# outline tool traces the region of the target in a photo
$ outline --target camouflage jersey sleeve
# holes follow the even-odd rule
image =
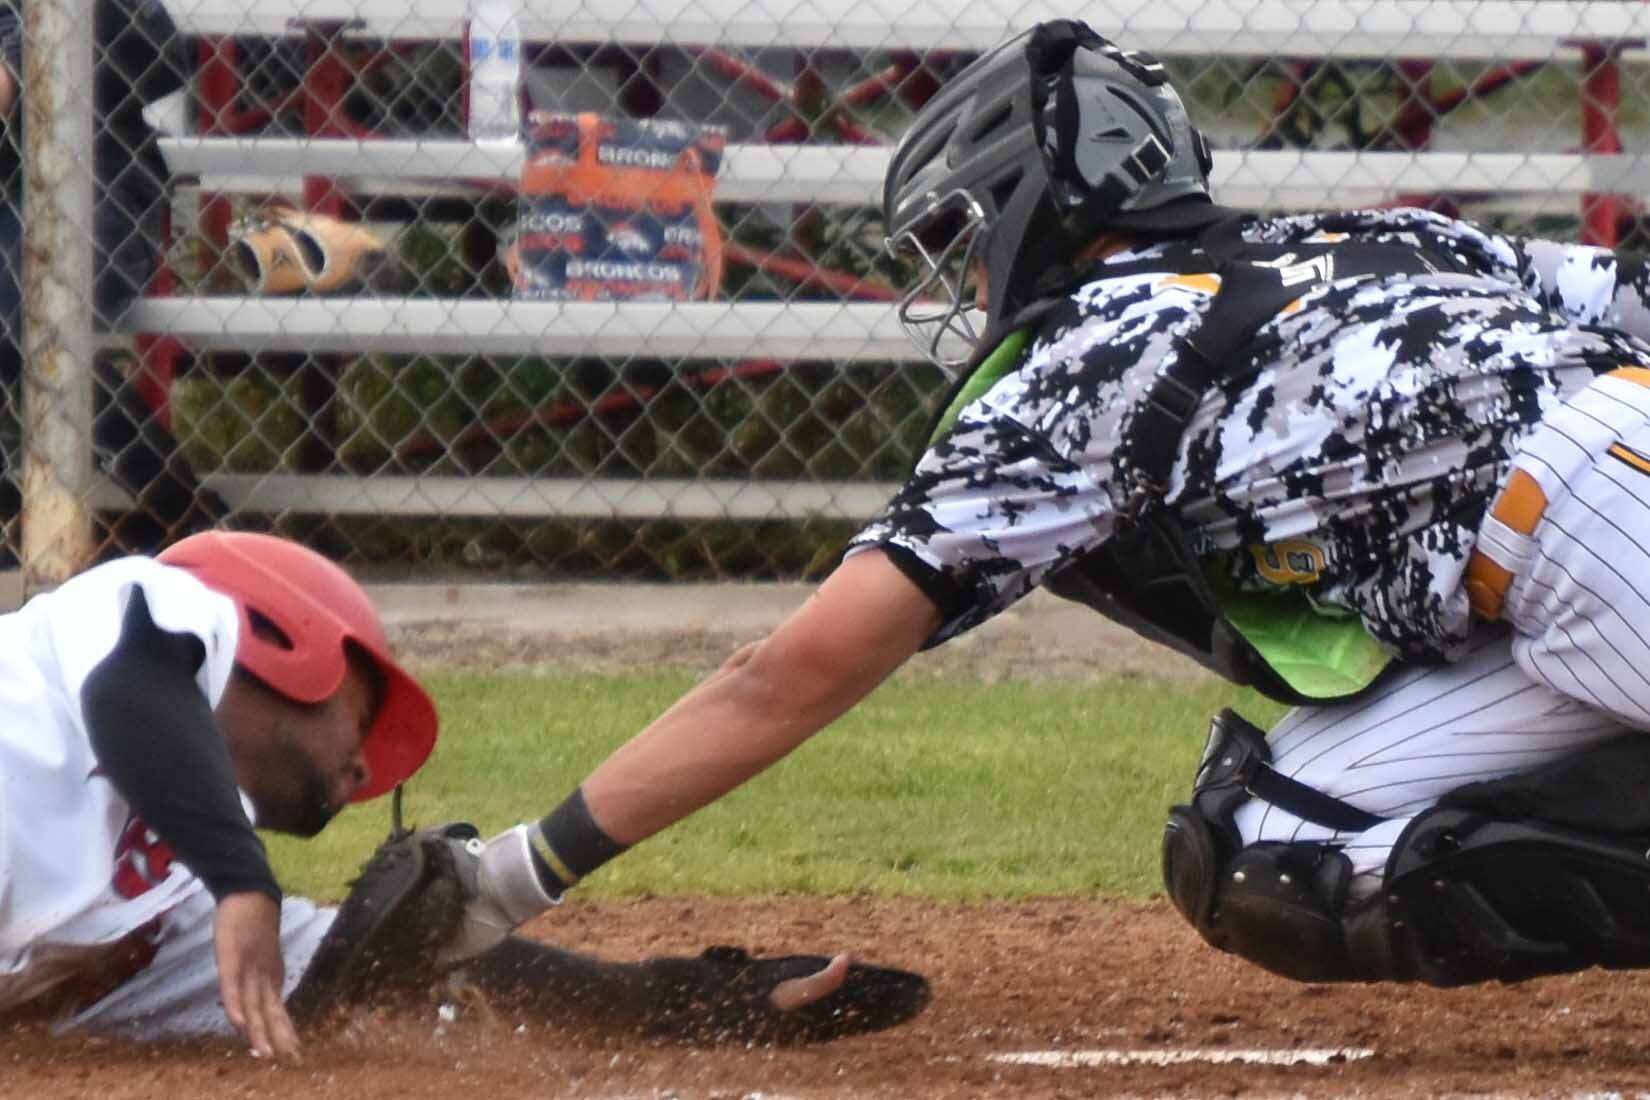
[[[1456,258],[1492,277],[1520,287],[1542,306],[1582,327],[1601,327],[1642,340],[1650,340],[1650,277],[1643,255],[1553,240],[1503,235],[1478,224],[1419,210],[1382,211],[1369,218],[1403,238],[1405,229],[1419,231],[1435,243],[1441,240],[1457,250]]]
[[[1109,538],[1115,529],[1116,472],[1109,443],[1134,393],[1126,383],[1150,374],[1172,351],[1176,337],[1200,315],[1195,295],[1155,293],[1161,283],[1153,276],[1088,287],[1051,315],[1019,367],[963,409],[951,430],[931,445],[904,486],[851,542],[848,555],[878,547],[940,607],[943,623],[927,643],[930,648],[976,626],[1026,596],[1052,574]],[[1052,415],[1050,406],[1074,402],[1089,415],[1078,417]],[[1082,455],[1073,454],[1077,437],[1085,442]]]
[[[1548,240],[1509,238],[1508,243],[1515,253],[1521,280],[1528,291],[1546,306],[1569,317],[1584,326],[1604,326],[1644,340],[1650,340],[1650,280],[1643,257],[1611,250]]]
[[[949,433],[927,451],[906,484],[850,544],[849,555],[877,546],[942,610],[942,624],[926,645],[934,646],[982,622],[1031,592],[1054,570],[1102,540],[1110,530],[1110,496],[1081,468],[1057,455],[1029,430],[1006,416],[963,415]]]

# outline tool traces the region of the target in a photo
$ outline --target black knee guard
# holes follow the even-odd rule
[[[1416,816],[1392,848],[1381,894],[1354,909],[1346,923],[1347,944],[1356,969],[1365,977],[1452,986],[1489,980],[1514,981],[1591,967],[1638,968],[1650,966],[1650,860],[1642,845],[1532,821],[1512,822],[1491,819],[1464,809],[1439,807]]]
[[[1189,805],[1172,807],[1163,840],[1162,863],[1166,890],[1179,911],[1213,947],[1238,955],[1284,977],[1316,982],[1357,979],[1339,922],[1351,875],[1350,861],[1332,846],[1310,843],[1261,843],[1243,847],[1232,817],[1240,805],[1252,797],[1245,779],[1253,774],[1255,764],[1269,761],[1269,751],[1261,732],[1228,710],[1216,717]]]
[[[1270,757],[1260,732],[1228,712],[1217,717],[1189,805],[1172,809],[1162,848],[1165,885],[1176,907],[1210,944],[1302,981],[1387,980],[1454,986],[1492,980],[1508,982],[1599,966],[1610,968],[1650,968],[1650,853],[1637,828],[1646,819],[1632,777],[1650,773],[1650,744],[1636,734],[1523,775],[1461,788],[1414,818],[1393,845],[1378,894],[1347,904],[1351,863],[1333,846],[1305,843],[1257,843],[1243,848],[1232,815],[1251,796],[1282,804],[1254,780]],[[1600,800],[1624,778],[1634,790],[1612,802]],[[1329,820],[1338,810],[1315,818],[1337,828],[1367,828]],[[1294,791],[1291,811],[1313,819]],[[1558,813],[1565,826],[1535,819]]]

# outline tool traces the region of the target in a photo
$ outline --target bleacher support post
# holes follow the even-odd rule
[[[93,106],[92,0],[37,0],[24,6],[24,77],[21,81],[26,130],[23,287],[24,434],[22,562],[26,587],[57,584],[89,564],[93,550],[91,495],[93,467],[93,234]]]

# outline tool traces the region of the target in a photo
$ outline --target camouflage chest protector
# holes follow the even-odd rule
[[[1277,348],[1276,337],[1262,338],[1259,331],[1297,300],[1323,283],[1457,271],[1445,252],[1406,245],[1343,241],[1272,245],[1247,244],[1241,237],[1242,216],[1234,216],[1206,228],[1195,240],[1169,246],[1167,256],[1103,266],[1104,277],[1151,273],[1215,276],[1220,285],[1202,321],[1179,341],[1179,353],[1163,366],[1130,418],[1117,452],[1133,475],[1115,536],[1044,582],[1054,594],[1084,604],[1155,642],[1169,646],[1230,680],[1292,705],[1343,701],[1369,689],[1391,660],[1355,617],[1327,618],[1294,594],[1216,592],[1180,520],[1164,500],[1181,437],[1205,394],[1253,376]],[[962,371],[931,434],[931,441],[948,431],[963,408],[1020,365],[1037,323],[1064,299],[1070,283],[1012,314]]]

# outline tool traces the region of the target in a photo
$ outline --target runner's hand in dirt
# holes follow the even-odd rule
[[[255,1056],[297,1057],[299,1047],[298,1035],[282,1001],[284,969],[280,943],[280,903],[258,891],[226,894],[218,903],[215,917],[214,940],[221,994],[227,1018],[247,1039]]]

